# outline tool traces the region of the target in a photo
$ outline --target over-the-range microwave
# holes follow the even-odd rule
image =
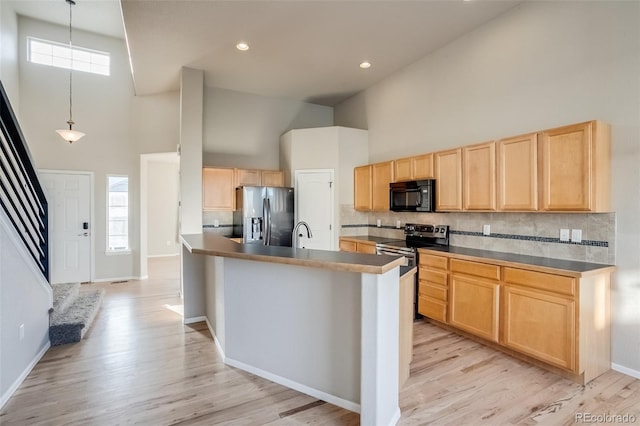
[[[435,212],[435,179],[428,180],[424,180],[400,182],[390,183],[390,210],[398,212]]]

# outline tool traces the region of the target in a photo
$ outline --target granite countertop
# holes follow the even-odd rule
[[[344,271],[377,274],[382,274],[396,267],[403,265],[404,257],[393,256],[306,249],[274,246],[266,246],[259,244],[240,244],[220,235],[209,233],[193,234],[181,235],[181,243],[192,253],[233,258],[314,267]]]
[[[510,266],[514,263],[520,264],[525,266],[530,266],[532,270],[554,273],[562,273],[577,277],[581,277],[590,273],[601,272],[605,269],[615,269],[615,265],[601,264],[559,259],[516,254],[486,250],[468,248],[453,246],[446,247],[432,247],[421,249],[447,254],[453,255],[457,258],[465,258],[472,260],[490,259],[493,263],[500,264],[504,266]]]

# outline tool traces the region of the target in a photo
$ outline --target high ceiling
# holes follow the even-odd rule
[[[73,26],[113,35],[122,34],[122,16],[131,54],[136,94],[153,94],[179,89],[180,68],[184,66],[205,70],[205,85],[267,96],[299,100],[331,106],[366,88],[514,7],[524,0],[270,0],[122,0],[121,7],[117,0],[77,0]],[[34,12],[28,12],[29,4],[46,4],[47,13],[36,18],[68,23],[68,8],[63,0],[21,0],[23,8],[16,7],[19,13],[34,16]],[[240,40],[248,43],[251,48],[243,53],[234,47]],[[372,63],[371,68],[364,70],[357,65],[366,60]]]

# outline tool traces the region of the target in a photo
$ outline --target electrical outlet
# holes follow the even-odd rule
[[[24,338],[24,324],[21,324],[19,328],[19,339],[21,342]]]
[[[572,229],[571,232],[571,241],[576,243],[580,243],[582,240],[582,230],[580,229]]]
[[[490,226],[489,224],[485,224],[484,226],[483,224],[483,235],[485,236],[489,236],[490,234]]]
[[[382,220],[378,219],[377,218],[376,225],[378,228],[381,227],[381,221]]]
[[[566,242],[570,241],[570,236],[569,229],[560,229],[560,241]]]
[[[219,220],[217,219],[215,219],[213,223],[213,226],[217,228],[218,226],[219,228]]]
[[[401,228],[401,222],[402,221],[398,220],[396,222],[396,228],[399,228],[397,229]]]

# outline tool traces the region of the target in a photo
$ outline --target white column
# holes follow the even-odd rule
[[[394,425],[400,417],[400,412],[398,400],[399,360],[399,318],[398,314],[399,304],[399,268],[395,268],[382,275],[372,274],[362,274],[361,375],[361,425],[366,426]]]
[[[181,209],[181,221],[180,234],[193,234],[202,233],[202,179],[203,135],[203,101],[204,79],[203,71],[184,67],[181,74],[180,123],[180,143],[181,147],[180,162],[180,187]]]

